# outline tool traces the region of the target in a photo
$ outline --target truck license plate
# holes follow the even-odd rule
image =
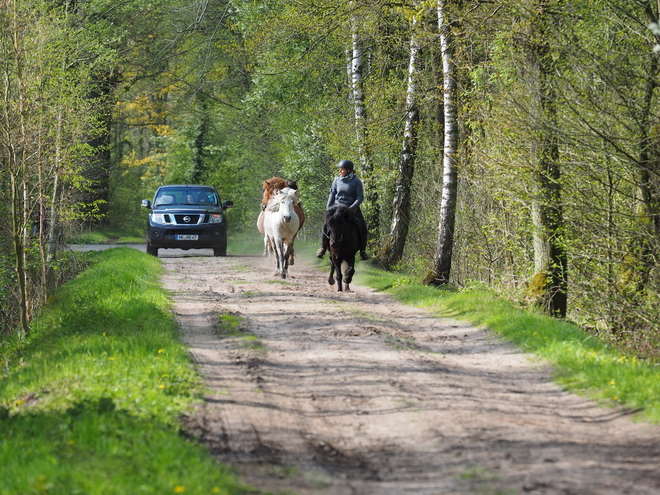
[[[176,240],[189,241],[197,241],[198,239],[198,235],[176,235]]]

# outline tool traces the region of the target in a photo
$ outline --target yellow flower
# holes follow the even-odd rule
[[[161,353],[165,352],[164,351],[164,349],[160,349],[156,352]]]
[[[185,489],[184,487],[179,485],[174,488],[174,492],[177,493],[182,493],[186,490]]]
[[[614,385],[616,384],[615,380],[611,380],[610,383],[610,385]]]

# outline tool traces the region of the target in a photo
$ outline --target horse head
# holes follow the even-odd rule
[[[288,223],[291,219],[293,208],[300,201],[297,190],[288,188],[284,188],[276,192],[274,197],[269,200],[267,208],[270,211],[275,212],[279,211],[284,222]]]
[[[326,223],[328,224],[331,235],[331,241],[333,237],[336,242],[341,242],[346,230],[350,228],[350,234],[346,232],[349,235],[353,235],[355,228],[355,211],[343,205],[336,205],[326,210]]]

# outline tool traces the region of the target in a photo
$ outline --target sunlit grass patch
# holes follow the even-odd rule
[[[67,242],[71,244],[140,244],[145,243],[145,235],[144,231],[140,229],[126,230],[99,229],[93,231],[83,232],[69,238]]]
[[[243,318],[237,315],[229,313],[224,313],[218,316],[218,324],[216,327],[217,331],[221,336],[234,338],[239,342],[241,347],[255,350],[259,350],[263,349],[263,344],[258,337],[246,331],[244,325]]]
[[[54,493],[61,494],[82,493],[91,494],[174,493],[177,486],[181,493],[242,493],[241,489],[204,448],[182,437],[180,419],[201,398],[202,386],[179,335],[171,310],[171,304],[160,284],[161,265],[157,259],[133,249],[119,248],[87,254],[94,261],[91,268],[61,288],[40,317],[34,322],[32,335],[25,341],[6,341],[0,349],[0,363],[4,363],[0,376],[0,494]]]
[[[363,264],[356,274],[356,282],[389,293],[402,302],[430,309],[439,316],[461,320],[488,328],[519,346],[522,350],[538,355],[554,366],[556,380],[566,388],[589,396],[607,405],[617,405],[641,412],[639,416],[656,423],[660,423],[660,364],[621,354],[570,322],[554,319],[495,296],[490,292],[482,290],[468,290],[462,291],[436,288],[417,283],[404,273],[380,271],[369,264]]]

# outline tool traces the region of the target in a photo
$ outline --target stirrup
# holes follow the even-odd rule
[[[319,258],[323,258],[324,255],[326,251],[327,250],[322,247],[316,252],[316,257]]]
[[[361,260],[365,261],[371,258],[365,250],[363,250],[360,252],[360,256]]]

